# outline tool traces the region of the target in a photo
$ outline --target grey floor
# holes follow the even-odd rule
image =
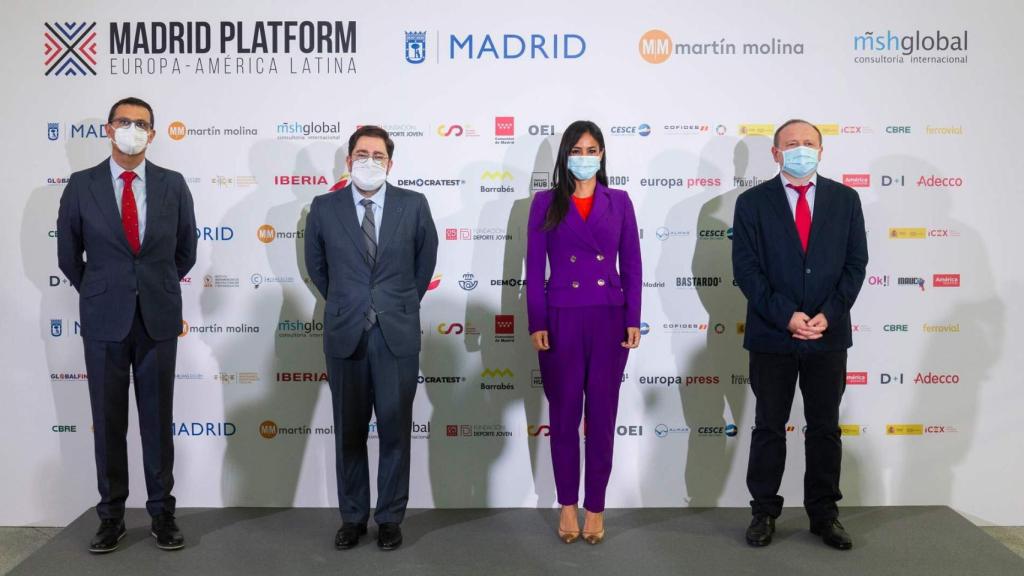
[[[557,512],[552,510],[411,510],[404,524],[405,546],[393,553],[380,552],[373,543],[374,527],[358,548],[344,552],[333,550],[332,541],[339,520],[334,509],[181,509],[178,518],[189,545],[180,552],[162,552],[154,547],[144,510],[130,510],[127,519],[129,531],[118,552],[100,557],[87,554],[86,545],[98,523],[91,509],[65,528],[0,528],[0,574],[189,574],[338,574],[340,570],[423,576],[435,574],[561,574],[581,568],[589,574],[639,575],[688,574],[884,575],[1024,575],[1024,527],[979,529],[947,507],[843,508],[843,521],[855,538],[854,551],[832,551],[807,532],[805,519],[799,510],[788,510],[779,521],[775,542],[766,549],[751,549],[741,537],[750,513],[744,509],[657,509],[609,510],[606,516],[607,540],[595,548],[579,542],[567,547],[556,540]]]

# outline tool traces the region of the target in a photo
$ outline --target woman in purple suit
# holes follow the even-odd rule
[[[579,427],[585,415],[585,520],[582,536],[588,543],[597,544],[604,538],[603,516],[606,489],[611,470],[619,389],[629,349],[639,346],[642,279],[638,229],[633,204],[625,191],[607,188],[603,134],[597,125],[585,120],[570,124],[562,137],[554,170],[554,188],[535,194],[529,215],[526,271],[529,330],[538,355],[550,412],[551,448],[556,487],[561,510],[559,537],[568,544],[581,537],[577,507],[580,478]],[[544,279],[548,263],[551,275]]]

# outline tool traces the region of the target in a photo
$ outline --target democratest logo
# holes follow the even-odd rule
[[[465,184],[466,180],[459,178],[449,178],[435,177],[425,178],[418,177],[410,178],[398,179],[396,183],[398,186],[419,189],[428,189],[441,190],[460,187]]]
[[[719,38],[701,39],[690,42],[674,42],[668,33],[659,29],[651,29],[641,36],[638,47],[641,58],[651,64],[662,64],[675,55],[683,62],[696,59],[724,57],[741,57],[802,56],[805,52],[805,45],[801,42],[792,42],[777,38],[754,38],[733,39]]]
[[[97,36],[95,22],[53,22],[44,24],[43,36],[44,40],[44,76],[89,76],[96,75],[97,63]]]
[[[869,30],[852,36],[853,58],[855,64],[966,64],[968,33],[966,29],[961,32],[948,32],[940,30],[918,30],[904,33],[887,30]]]

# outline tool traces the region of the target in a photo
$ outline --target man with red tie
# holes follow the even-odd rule
[[[846,380],[847,349],[852,345],[850,311],[864,281],[868,256],[862,205],[855,190],[816,174],[822,150],[821,132],[814,125],[802,120],[789,120],[775,132],[772,152],[781,174],[739,195],[735,207],[732,255],[734,276],[748,303],[743,346],[749,351],[750,384],[756,399],[755,424],[751,442],[747,481],[750,492],[753,520],[745,535],[751,546],[770,545],[776,519],[781,513],[784,499],[778,495],[786,458],[786,429],[798,380],[804,402],[806,422],[805,445],[804,507],[810,519],[810,531],[838,550],[852,548],[852,540],[838,520],[839,485],[842,451],[838,414]]]
[[[112,144],[112,156],[93,168],[73,173],[61,197],[58,219],[58,266],[79,293],[80,319],[92,412],[98,487],[101,499],[96,508],[101,524],[88,550],[96,554],[114,551],[125,534],[124,514],[129,485],[126,438],[128,428],[130,372],[133,376],[148,497],[145,507],[152,518],[151,533],[160,549],[173,550],[184,547],[184,540],[174,518],[172,407],[177,338],[182,326],[181,280],[195,264],[197,240],[192,196],[181,174],[146,162],[145,149],[155,136],[152,106],[137,98],[124,98],[111,107],[105,131]]]

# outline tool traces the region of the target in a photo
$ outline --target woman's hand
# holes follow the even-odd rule
[[[640,327],[627,327],[627,339],[620,344],[625,348],[634,349],[638,347],[640,342],[641,336]]]
[[[532,343],[536,351],[545,351],[550,349],[548,334],[548,330],[539,330],[532,333],[531,336]]]

